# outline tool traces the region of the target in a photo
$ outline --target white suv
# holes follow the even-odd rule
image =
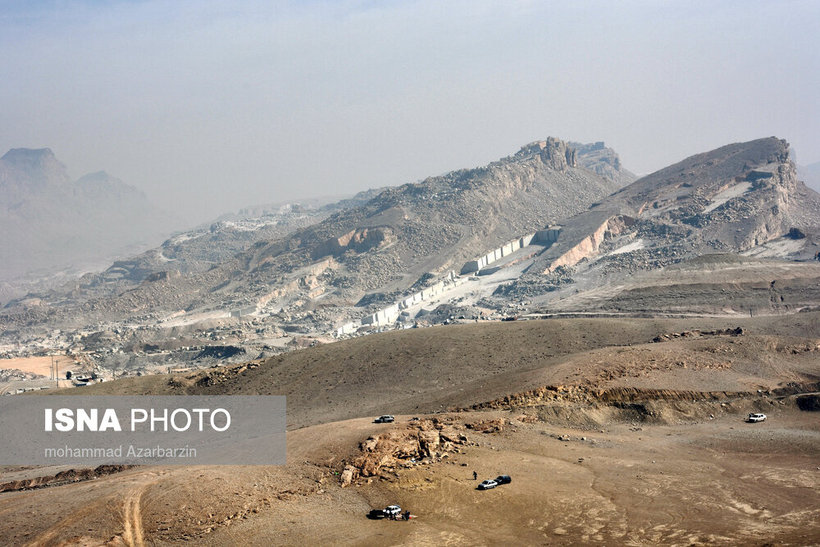
[[[401,514],[401,507],[398,505],[388,505],[383,511],[384,515],[388,517],[393,516],[397,516]]]
[[[752,423],[761,422],[765,421],[767,417],[765,414],[761,413],[750,413],[747,418],[747,422]]]

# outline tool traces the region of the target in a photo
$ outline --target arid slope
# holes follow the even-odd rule
[[[132,378],[90,387],[85,393],[112,394],[275,394],[288,396],[288,426],[295,427],[385,413],[429,413],[455,407],[464,407],[545,385],[577,385],[591,387],[636,387],[666,389],[743,391],[774,388],[788,381],[820,381],[817,344],[820,337],[820,312],[778,317],[723,319],[572,319],[510,322],[445,326],[385,333],[303,350],[275,357],[251,368],[243,365],[184,374]],[[657,343],[653,339],[672,333],[730,329],[743,327],[744,336],[707,336]],[[732,356],[731,367],[720,367],[724,357]]]
[[[303,351],[240,370],[212,370],[192,376],[158,376],[104,384],[81,393],[288,393],[293,427],[317,424],[288,431],[288,464],[282,467],[142,467],[65,485],[0,494],[0,542],[7,544],[106,545],[247,543],[253,545],[321,543],[348,544],[507,544],[511,542],[559,544],[760,544],[765,543],[810,544],[820,541],[820,480],[817,475],[820,423],[794,393],[817,385],[820,374],[820,313],[806,313],[780,317],[760,317],[728,322],[724,319],[574,319],[453,326],[385,334]],[[342,487],[340,474],[391,438],[413,441],[418,435],[416,456],[376,452],[378,465],[360,469],[349,486]],[[409,523],[367,520],[368,511],[396,502],[416,516]],[[419,430],[433,426],[463,438],[458,444],[421,445]],[[509,473],[513,482],[487,492],[477,491],[473,471],[482,479]],[[397,424],[373,424],[373,413],[396,412]],[[770,415],[763,424],[745,424],[742,417],[752,410]],[[6,469],[1,477],[37,475],[38,469]],[[466,403],[476,406],[456,413],[430,411]]]

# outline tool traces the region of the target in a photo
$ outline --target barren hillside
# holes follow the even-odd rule
[[[233,543],[289,545],[317,542],[340,544],[506,544],[511,537],[524,542],[558,544],[812,544],[820,540],[817,468],[820,433],[814,410],[820,407],[816,391],[819,379],[820,318],[816,312],[778,318],[726,319],[556,320],[440,327],[372,336],[294,353],[262,363],[185,375],[139,378],[99,385],[83,393],[276,393],[289,395],[288,464],[281,467],[150,467],[86,470],[7,468],[0,471],[1,541],[8,544],[114,545],[195,543],[210,545]],[[372,510],[396,503],[414,515],[408,523],[367,519]],[[475,489],[478,482],[501,474],[511,475],[513,481],[486,492]],[[373,415],[395,411],[397,424],[374,424]],[[743,423],[748,412],[766,412],[769,420],[760,424]],[[490,523],[486,530],[473,523]]]
[[[589,388],[627,387],[700,391],[743,391],[780,388],[788,382],[809,383],[820,381],[818,362],[819,312],[780,317],[692,319],[561,319],[444,326],[379,334],[303,350],[269,359],[250,367],[246,364],[185,374],[142,377],[88,387],[86,394],[276,394],[288,396],[288,424],[295,427],[385,413],[430,413],[454,407],[465,407],[546,385],[573,385]],[[721,333],[742,326],[743,337]],[[680,340],[665,336],[683,332],[693,334]],[[719,364],[730,356],[732,365],[724,370]],[[788,368],[789,377],[780,373]]]
[[[632,178],[611,150],[598,145],[580,154],[561,140],[551,138],[525,146],[517,153],[481,168],[462,170],[368,195],[368,202],[346,202],[334,212],[331,208],[311,217],[290,219],[285,225],[295,227],[310,225],[283,235],[275,218],[251,234],[241,225],[215,225],[212,233],[208,230],[182,235],[167,241],[162,247],[131,260],[119,261],[102,275],[86,277],[68,290],[32,295],[7,309],[0,321],[10,325],[58,325],[73,328],[105,321],[161,319],[175,313],[227,315],[232,311],[249,310],[270,315],[285,310],[279,321],[301,323],[304,329],[329,331],[337,324],[386,302],[400,293],[423,287],[469,258],[520,234],[534,231],[556,219],[579,212]]]
[[[639,180],[595,204],[588,211],[564,220],[557,242],[541,254],[519,279],[506,288],[504,295],[541,295],[567,284],[568,278],[578,282],[571,290],[627,283],[636,272],[658,271],[667,266],[705,255],[724,253],[740,253],[757,258],[805,261],[814,259],[820,249],[820,195],[799,182],[794,164],[790,161],[787,142],[772,137],[728,146],[691,157]]]

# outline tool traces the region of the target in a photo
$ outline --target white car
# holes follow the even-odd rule
[[[394,422],[395,419],[393,415],[384,415],[380,416],[373,421],[376,423],[390,423]]]
[[[388,517],[393,516],[397,516],[401,514],[401,507],[398,505],[390,505],[383,509],[384,516]]]
[[[752,423],[762,422],[766,420],[767,418],[766,414],[760,413],[750,413],[747,418],[747,422]]]
[[[498,484],[495,480],[486,480],[481,482],[478,486],[479,491],[480,490],[485,490],[494,488],[499,485]]]

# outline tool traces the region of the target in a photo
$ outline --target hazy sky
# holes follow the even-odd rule
[[[820,1],[584,2],[300,1],[0,0],[0,154],[13,147],[50,147],[75,177],[102,169],[201,220],[248,205],[310,196],[350,193],[371,187],[402,184],[454,169],[482,165],[516,151],[523,144],[550,136],[586,142],[603,140],[620,154],[625,167],[644,174],[686,157],[728,143],[775,135],[789,140],[804,164],[820,159]]]

